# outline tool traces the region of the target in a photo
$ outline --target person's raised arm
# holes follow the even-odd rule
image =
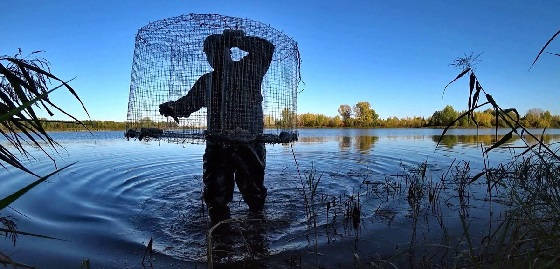
[[[252,62],[259,60],[263,66],[268,67],[272,59],[275,47],[272,43],[267,40],[263,38],[252,36],[245,36],[245,33],[241,30],[225,30],[223,34],[224,42],[225,46],[229,48],[233,47],[237,47],[242,50],[248,52],[248,54],[245,58],[249,59]]]
[[[173,117],[175,121],[178,121],[177,117],[189,117],[191,113],[195,112],[202,108],[206,106],[206,82],[208,74],[206,74],[196,81],[196,82],[186,95],[175,101],[170,101],[159,105],[159,112],[164,116],[169,116]]]
[[[247,58],[253,61],[258,60],[267,70],[272,60],[273,54],[275,49],[274,45],[267,40],[259,37],[249,36],[245,36],[238,42],[237,47],[244,51],[248,52]]]

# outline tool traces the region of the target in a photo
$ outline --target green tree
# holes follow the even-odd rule
[[[321,114],[316,114],[316,123],[317,127],[325,127],[327,126],[329,122],[329,118],[325,115]]]
[[[556,115],[552,117],[552,121],[551,126],[553,128],[560,128],[560,115]]]
[[[532,108],[531,110],[530,108],[522,119],[522,124],[528,127],[548,127],[545,125],[547,125],[546,121],[542,119],[544,114],[544,110],[537,108]]]
[[[491,127],[495,125],[495,117],[493,113],[493,110],[490,109],[488,112],[488,110],[481,112],[476,112],[474,113],[476,121],[478,122],[479,127]]]
[[[359,127],[371,127],[375,126],[378,120],[379,116],[371,107],[370,103],[366,101],[361,101],[363,102],[358,102],[354,107],[354,111],[357,123]]]
[[[274,127],[275,123],[274,117],[271,115],[264,115],[264,126],[267,127]]]
[[[442,110],[440,111],[435,111],[432,116],[430,121],[430,125],[435,126],[446,126],[448,125],[459,116],[459,114],[452,106],[448,105]]]
[[[351,127],[351,123],[352,109],[349,105],[343,104],[344,105],[340,105],[338,109],[338,113],[339,113],[341,117],[345,127]]]
[[[281,127],[294,127],[296,124],[296,119],[297,121],[296,115],[292,110],[288,108],[284,108],[281,113],[282,118],[280,122]]]
[[[337,127],[342,127],[344,124],[339,115],[334,117],[329,119],[328,127],[336,128]]]
[[[304,127],[314,127],[315,123],[315,118],[314,114],[309,113],[306,113],[298,115],[298,125]]]

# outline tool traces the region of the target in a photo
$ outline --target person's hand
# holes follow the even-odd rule
[[[174,116],[175,114],[175,110],[173,105],[173,101],[168,101],[170,102],[166,102],[159,105],[159,113],[164,116]]]
[[[176,115],[174,104],[174,102],[172,101],[168,101],[170,102],[163,103],[159,105],[159,110],[160,114],[166,117],[170,116],[171,117],[178,123],[179,123],[179,121]]]

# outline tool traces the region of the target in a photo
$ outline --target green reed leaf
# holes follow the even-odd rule
[[[25,109],[31,106],[38,101],[45,98],[49,94],[55,90],[61,87],[63,85],[60,85],[40,95],[33,99],[23,103],[22,105],[11,110],[4,114],[0,115],[0,122],[6,121],[15,115],[19,113]]]
[[[51,173],[38,179],[25,187],[10,195],[1,200],[0,201],[0,210],[4,209],[30,190],[39,184],[43,182],[53,175],[75,164],[77,162],[74,162]]]

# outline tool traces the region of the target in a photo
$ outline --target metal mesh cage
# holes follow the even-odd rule
[[[296,124],[297,94],[300,78],[300,59],[297,44],[294,40],[272,27],[252,20],[212,14],[189,14],[153,22],[141,28],[136,35],[127,118],[127,137],[165,138],[186,142],[197,142],[211,137],[220,139],[249,141],[258,140],[269,143],[289,142],[297,140]]]

